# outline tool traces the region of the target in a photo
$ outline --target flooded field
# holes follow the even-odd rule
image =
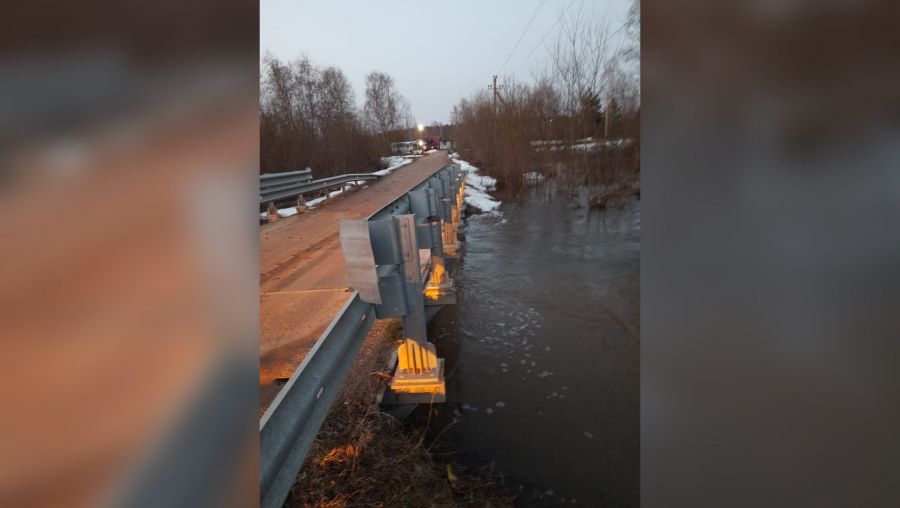
[[[518,496],[518,506],[639,506],[639,336],[640,202],[630,202],[622,209],[588,211],[584,195],[575,197],[553,192],[547,184],[532,188],[523,204],[504,203],[500,214],[482,214],[468,218],[464,256],[450,269],[460,293],[458,305],[445,307],[429,325],[429,334],[446,360],[448,403],[436,406],[428,426],[440,435],[440,448],[452,451],[457,462],[491,466],[504,477],[505,488]],[[424,418],[428,411],[422,407],[416,417]]]

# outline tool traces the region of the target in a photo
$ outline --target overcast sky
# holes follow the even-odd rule
[[[385,71],[395,78],[399,90],[410,102],[413,114],[419,123],[448,122],[453,105],[479,89],[487,89],[493,74],[513,75],[526,81],[547,63],[546,44],[553,40],[558,30],[558,14],[568,7],[574,12],[581,8],[586,15],[602,17],[606,13],[610,30],[616,30],[624,21],[631,0],[545,0],[517,48],[512,51],[541,0],[457,0],[452,2],[392,1],[261,0],[260,24],[261,56],[267,51],[283,61],[291,60],[305,53],[318,65],[335,66],[343,70],[353,85],[358,105],[362,105],[366,74],[374,70]],[[618,45],[624,34],[624,29],[612,37],[611,44]]]

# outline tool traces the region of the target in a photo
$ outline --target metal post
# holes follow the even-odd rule
[[[440,220],[438,217],[438,205],[436,193],[432,187],[426,189],[430,211],[429,218],[429,225],[432,229],[433,243],[431,248],[432,266],[432,277],[429,285],[434,284],[446,284],[451,282],[446,272],[443,248],[442,233],[440,229]],[[436,235],[434,229],[437,229]]]
[[[428,186],[421,189],[410,191],[408,195],[411,208],[416,218],[418,248],[429,249],[429,257],[430,263],[427,277],[424,281],[426,301],[426,306],[435,306],[456,303],[455,290],[446,269],[441,218],[442,210],[437,199],[439,190]],[[436,179],[428,184],[440,183]]]
[[[453,181],[452,175],[447,171],[442,171],[439,176],[439,186],[440,190],[439,197],[441,205],[442,230],[443,238],[442,237],[444,255],[448,258],[455,258],[458,248],[458,240],[456,236],[454,222],[454,213],[456,197],[456,190]]]
[[[415,215],[398,215],[394,219],[397,224],[403,260],[403,273],[406,291],[407,313],[404,317],[404,327],[406,336],[424,345],[427,341],[426,320],[423,296],[422,275],[415,230]]]

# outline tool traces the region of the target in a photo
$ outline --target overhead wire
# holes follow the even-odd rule
[[[520,44],[524,37],[537,15],[540,10],[546,2],[546,0],[541,0],[536,7],[532,15],[519,37],[516,43],[510,52],[497,74],[499,75],[503,70]]]
[[[572,0],[566,8],[562,12],[559,16],[557,20],[548,32],[547,31],[538,44],[534,46],[530,53],[528,55],[522,62],[513,72],[514,75],[523,65],[529,61],[534,52],[539,47],[541,47],[544,41],[556,28],[562,20],[567,11],[572,7],[577,0]]]

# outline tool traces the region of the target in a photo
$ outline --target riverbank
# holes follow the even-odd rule
[[[515,498],[501,495],[494,477],[477,467],[466,467],[436,456],[424,438],[430,427],[406,424],[381,411],[374,399],[390,379],[391,372],[389,363],[397,342],[402,336],[402,327],[399,318],[376,321],[366,339],[352,369],[353,374],[347,380],[315,440],[285,506],[290,507],[405,506],[419,507],[470,506],[512,507]]]

